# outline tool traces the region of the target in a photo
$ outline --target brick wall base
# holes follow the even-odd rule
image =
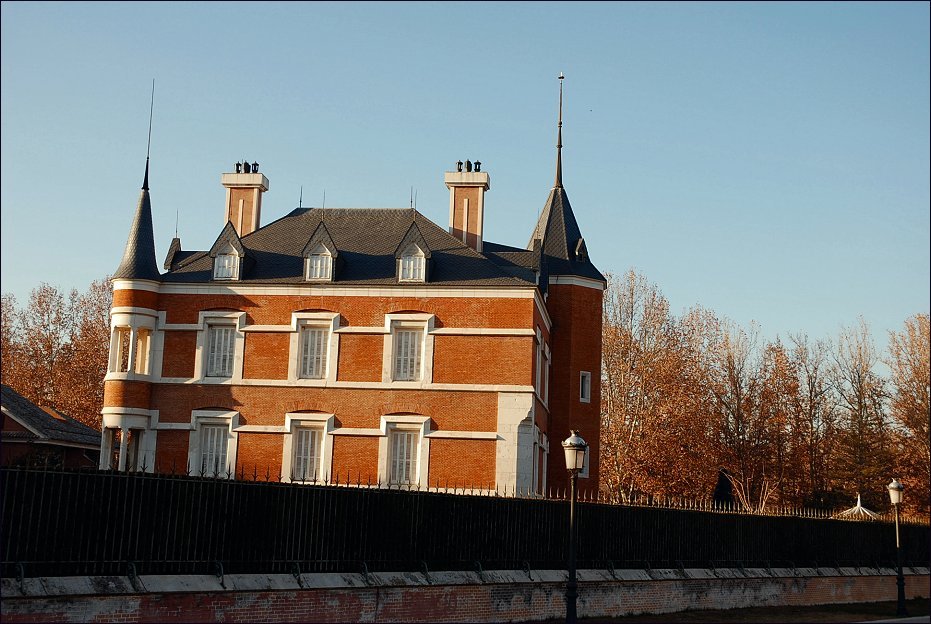
[[[341,574],[192,576],[88,577],[2,579],[2,622],[174,622],[524,622],[563,618],[566,571],[531,571]],[[671,613],[689,609],[716,609],[890,601],[896,599],[896,579],[894,569],[810,569],[624,570],[613,573],[597,570],[580,570],[578,612],[580,619],[648,613]],[[906,598],[929,597],[929,568],[906,570]]]

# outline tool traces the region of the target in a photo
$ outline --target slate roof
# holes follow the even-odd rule
[[[3,438],[23,438],[49,442],[64,442],[99,448],[101,441],[100,432],[56,411],[61,418],[57,418],[44,409],[31,402],[10,387],[4,384],[2,388],[2,408],[25,426],[38,434],[30,432],[4,432]]]
[[[604,282],[605,278],[587,257],[580,257],[575,253],[582,236],[565,190],[562,186],[556,186],[551,191],[527,247],[531,251],[535,240],[541,240],[542,251],[543,275],[570,275],[583,277]]]
[[[147,157],[144,182],[122,260],[119,266],[111,278],[159,280],[160,276],[156,260],[150,197],[148,186],[149,163]]]
[[[511,271],[492,259],[470,248],[418,212],[412,209],[330,208],[297,208],[287,215],[241,238],[241,242],[251,260],[236,283],[255,284],[305,284],[303,251],[322,221],[339,253],[340,263],[332,285],[386,286],[399,284],[395,253],[414,223],[430,251],[429,281],[404,285],[414,287],[495,287],[534,286],[533,272]],[[171,270],[161,276],[163,283],[203,283],[212,281],[213,262],[207,251],[175,255]]]

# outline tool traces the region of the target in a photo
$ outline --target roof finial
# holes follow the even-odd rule
[[[142,190],[149,190],[148,180],[149,168],[149,160],[151,140],[152,121],[154,105],[154,96],[155,80],[153,77],[152,85],[152,89],[150,107],[150,116],[148,134],[146,163],[144,179]]]
[[[558,121],[557,153],[556,174],[554,188],[562,188],[562,175],[561,156],[562,140],[561,136],[562,120],[563,81],[565,77],[561,71],[558,77],[560,84],[559,112]]]

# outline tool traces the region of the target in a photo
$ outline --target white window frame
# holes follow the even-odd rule
[[[208,322],[206,330],[207,361],[205,375],[209,377],[220,378],[231,378],[233,374],[233,361],[235,354],[235,336],[236,328],[234,323],[222,323]]]
[[[544,343],[544,387],[542,399],[543,404],[548,408],[548,401],[550,393],[550,382],[551,362],[552,356],[550,348],[548,344]]]
[[[430,440],[428,436],[431,431],[431,417],[412,414],[382,415],[380,424],[381,434],[379,441],[378,470],[379,482],[386,487],[417,488],[428,488]],[[390,482],[392,458],[392,434],[400,431],[414,433],[417,437],[414,441],[414,460],[416,464],[412,472],[411,483],[398,484]]]
[[[203,430],[204,426],[219,426],[224,427],[227,433],[227,442],[225,468],[215,475],[211,472],[204,472],[204,477],[219,478],[235,478],[236,474],[238,440],[239,412],[235,411],[215,410],[193,410],[189,440],[188,468],[192,476],[200,476],[202,467],[202,450]]]
[[[337,331],[340,326],[340,314],[331,312],[294,312],[291,318],[291,332],[289,348],[289,355],[288,378],[290,383],[295,385],[318,386],[325,386],[336,382],[339,347],[339,335]],[[302,359],[302,351],[301,330],[305,327],[312,327],[326,330],[325,340],[326,350],[324,365],[324,374],[322,378],[307,378],[301,377]]]
[[[147,410],[138,408],[104,407],[101,412],[103,433],[101,442],[100,469],[108,469],[111,455],[114,451],[118,454],[120,463],[119,470],[130,470],[141,471],[144,465],[146,473],[154,473],[157,435],[158,410]],[[111,447],[112,439],[106,434],[109,429],[120,430],[123,439],[131,429],[139,436],[139,444],[136,468],[126,466],[125,448],[115,449]]]
[[[243,330],[247,313],[238,311],[200,311],[198,322],[200,329],[197,333],[195,360],[195,379],[201,383],[228,384],[241,381],[242,377],[244,342]],[[228,325],[233,328],[232,374],[228,377],[224,376],[208,376],[209,354],[209,344],[210,326]]]
[[[112,312],[111,317],[111,339],[107,373],[104,380],[121,379],[151,378],[155,369],[155,342],[158,336],[156,332],[156,316],[136,310],[132,312]],[[127,370],[119,370],[124,359],[127,364]]]
[[[540,328],[536,326],[535,339],[535,357],[534,382],[533,384],[536,395],[542,400],[543,386],[542,382],[543,360],[543,343],[542,332]]]
[[[398,276],[399,282],[406,282],[421,283],[425,282],[426,264],[426,258],[422,249],[414,243],[411,243],[404,251],[399,259],[398,266]]]
[[[579,401],[582,403],[591,403],[592,387],[592,376],[590,371],[580,371]],[[585,392],[587,388],[587,393]]]
[[[333,257],[329,250],[322,244],[318,244],[311,253],[305,257],[305,281],[331,281],[333,268]]]
[[[240,259],[239,254],[228,241],[221,251],[214,257],[213,270],[213,280],[239,280]]]
[[[318,477],[316,483],[329,482],[332,463],[333,437],[331,433],[335,428],[335,414],[295,412],[285,414],[285,427],[287,432],[284,436],[282,462],[282,481],[291,482],[292,472],[296,442],[296,435],[299,429],[310,428],[317,430],[322,437],[320,445],[320,454],[318,458],[317,469]],[[305,483],[310,484],[314,482],[296,480],[295,483]]]
[[[433,373],[434,329],[435,315],[426,313],[414,313],[410,314],[389,314],[385,315],[386,331],[383,352],[383,359],[382,382],[403,388],[422,388],[432,383]],[[396,337],[397,331],[416,330],[422,331],[422,335],[420,355],[420,369],[419,376],[413,380],[395,380],[394,376]]]

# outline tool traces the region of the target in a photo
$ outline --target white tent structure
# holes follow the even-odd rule
[[[862,506],[860,494],[858,493],[856,506],[836,514],[832,517],[839,519],[852,520],[878,520],[880,515],[875,512],[869,510]]]

